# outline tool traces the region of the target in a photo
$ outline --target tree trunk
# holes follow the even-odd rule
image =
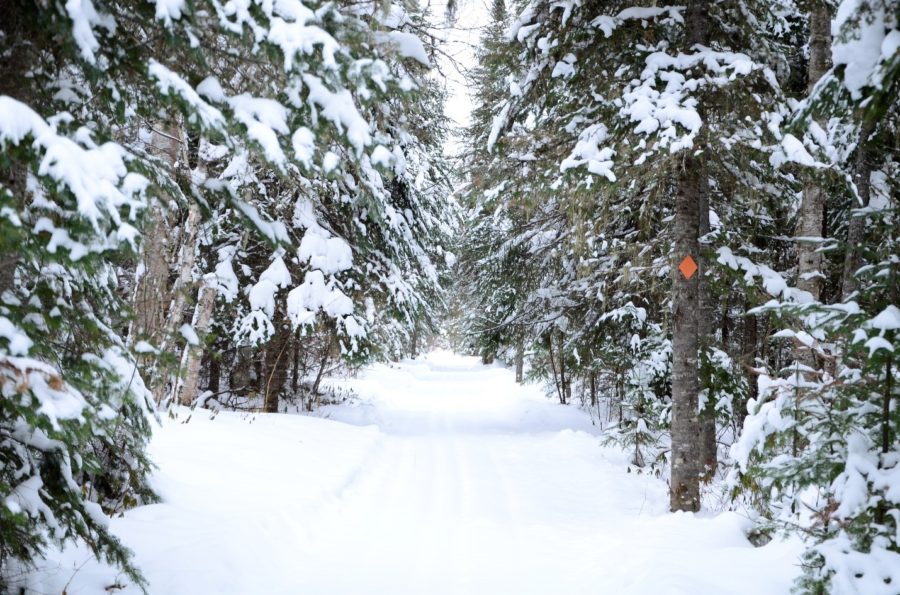
[[[817,181],[809,180],[806,185],[803,192],[795,235],[801,239],[797,241],[798,263],[798,272],[797,287],[810,293],[817,302],[821,297],[823,275],[821,270],[823,262],[822,255],[818,250],[820,243],[814,240],[824,236],[824,217],[825,193]],[[831,44],[829,10],[823,3],[819,3],[811,12],[809,20],[810,38],[810,54],[807,79],[808,92],[812,89],[828,69]]]
[[[173,250],[169,206],[153,200],[146,215],[142,233],[142,253],[138,267],[132,305],[134,316],[128,341],[133,345],[140,340],[147,341],[160,352],[156,355],[147,357],[143,363],[147,371],[145,379],[157,402],[161,402],[166,388],[167,376],[161,369],[161,358],[165,353],[165,338],[166,321],[171,298],[168,285]],[[153,130],[150,147],[150,152],[162,160],[171,169],[173,177],[182,151],[181,128],[178,124]]]
[[[701,468],[700,428],[698,408],[698,354],[699,274],[687,279],[676,269],[673,287],[673,310],[672,314],[673,334],[672,395],[673,400],[671,428],[672,440],[672,460],[670,497],[672,510],[695,511],[699,509],[699,480]],[[675,261],[679,262],[688,255],[698,258],[698,213],[702,180],[696,158],[686,157],[676,197],[674,229],[675,239]]]
[[[418,346],[419,324],[417,319],[414,324],[413,331],[411,337],[410,352],[412,360],[416,358],[418,354]]]
[[[744,368],[748,387],[748,395],[735,404],[738,431],[742,429],[744,421],[748,414],[747,408],[749,400],[757,397],[758,386],[756,374],[750,369],[756,367],[757,346],[758,338],[757,319],[756,315],[746,314],[743,319],[743,333],[741,339],[741,361]],[[750,304],[748,300],[745,304],[745,311],[750,310]]]
[[[521,335],[516,338],[515,370],[515,379],[517,383],[523,383],[524,355],[524,339]]]
[[[699,291],[699,279],[706,272],[702,270],[688,280],[676,267],[686,256],[699,259],[699,242],[700,208],[704,193],[708,192],[708,183],[704,174],[704,158],[689,154],[684,159],[679,176],[675,202],[674,237],[674,255],[675,265],[672,302],[673,348],[672,391],[670,507],[672,511],[698,511],[700,506],[699,482],[701,469],[700,461],[701,451],[698,400],[699,383],[698,374],[698,317],[700,308]],[[688,5],[686,22],[689,45],[705,44],[708,38],[707,3],[695,0]]]
[[[826,194],[817,180],[810,179],[806,184],[802,196],[795,235],[798,239],[796,245],[798,261],[797,287],[809,293],[814,301],[820,301],[824,278],[822,253],[818,251],[821,244],[821,238],[825,236],[824,214]],[[829,8],[823,3],[818,3],[810,13],[809,21],[810,39],[809,43],[810,53],[807,77],[807,91],[811,91],[828,69],[831,44]],[[794,360],[812,368],[816,367],[815,356],[811,349],[798,344],[794,349]]]
[[[203,343],[199,345],[186,345],[183,354],[184,380],[178,392],[178,400],[183,405],[191,405],[198,395],[201,361],[204,348]],[[215,307],[216,289],[209,283],[205,281],[200,288],[192,324],[193,328],[202,341],[209,328]]]
[[[207,390],[214,394],[218,394],[220,392],[221,380],[221,364],[217,355],[213,355],[209,352],[206,352],[206,358],[208,361],[208,383]]]
[[[871,192],[870,187],[870,179],[872,168],[872,149],[871,137],[874,130],[874,123],[866,122],[861,128],[854,170],[854,183],[856,187],[859,200],[851,202],[851,207],[848,226],[847,247],[843,266],[841,300],[847,300],[856,290],[858,285],[855,274],[862,265],[862,259],[860,251],[864,239],[865,217],[853,216],[852,209],[868,206]]]
[[[266,413],[277,413],[279,409],[279,399],[287,379],[288,358],[285,354],[290,343],[291,330],[283,317],[281,309],[283,300],[278,300],[273,318],[275,332],[265,349],[265,376],[263,380],[263,389],[264,405]]]
[[[187,298],[194,285],[193,272],[196,253],[196,246],[201,218],[199,207],[196,203],[190,203],[187,218],[181,230],[177,255],[173,264],[178,273],[174,284],[169,293],[171,297],[164,322],[160,348],[163,353],[174,350],[172,343],[183,320],[186,307],[188,302]],[[181,358],[182,371],[186,370],[189,362],[199,358],[199,352],[194,356],[190,356],[191,346],[187,344]],[[212,300],[208,305],[210,311],[203,323],[204,327],[208,327],[214,304],[214,295],[207,300]],[[157,390],[162,390],[167,384],[167,376],[161,376]],[[186,393],[186,397],[193,399],[196,388],[196,384],[191,393]],[[176,381],[171,396],[176,394],[180,383]],[[160,391],[157,401],[166,395]],[[201,333],[205,333],[205,328],[201,330],[193,327]],[[176,377],[181,371],[175,370]],[[192,321],[196,318],[196,311]]]
[[[561,335],[560,344],[557,348],[560,386],[560,401],[563,405],[567,404],[569,395],[568,392],[568,379],[566,375],[564,351],[563,346],[565,341],[563,335]]]
[[[331,336],[327,335],[323,346],[322,357],[320,361],[318,371],[312,387],[310,404],[312,403],[312,399],[316,399],[318,402],[319,389],[322,378],[323,379],[325,370],[329,360],[331,345]],[[312,409],[311,405],[310,406],[310,412]]]
[[[291,388],[292,396],[296,396],[298,394],[300,386],[300,365],[301,347],[302,347],[299,335],[299,331],[294,331],[291,336],[293,359],[291,370]]]
[[[699,312],[697,320],[697,328],[698,346],[701,354],[708,358],[712,341],[714,316],[709,282],[710,266],[705,247],[698,244],[697,262],[699,267],[697,274]],[[700,414],[700,463],[704,478],[710,480],[717,469],[717,434],[714,396],[708,394],[712,388],[707,378],[706,386],[700,387],[707,391],[708,396],[704,407]],[[710,233],[709,204],[709,191],[708,174],[704,166],[700,171],[698,213],[698,236],[702,237]]]
[[[561,372],[558,372],[556,362],[554,358],[552,337],[553,333],[551,329],[546,336],[546,340],[551,368],[553,374],[554,384],[558,394],[558,398],[561,404],[565,404],[564,394],[562,388]]]

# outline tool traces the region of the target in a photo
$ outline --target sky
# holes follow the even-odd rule
[[[458,0],[457,17],[449,26],[444,19],[446,0],[428,0],[424,4],[429,7],[432,14],[431,18],[436,34],[442,36],[445,41],[442,47],[442,54],[437,61],[435,75],[444,81],[449,92],[449,96],[445,108],[445,112],[455,126],[463,127],[468,124],[473,103],[469,94],[467,70],[475,66],[474,52],[480,38],[481,28],[488,24],[490,6],[488,0]],[[447,147],[448,153],[454,153],[459,145],[452,140]]]

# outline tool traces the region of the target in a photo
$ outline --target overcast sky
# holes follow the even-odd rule
[[[444,111],[458,127],[468,125],[472,104],[469,91],[466,71],[475,65],[474,52],[480,38],[481,29],[489,22],[489,0],[459,0],[456,21],[448,27],[444,19],[446,0],[431,0],[426,4],[431,7],[432,19],[437,34],[445,40],[441,50],[447,55],[440,56],[437,62],[436,75],[443,79],[450,94]],[[455,149],[455,143],[451,142],[448,148],[451,152]]]

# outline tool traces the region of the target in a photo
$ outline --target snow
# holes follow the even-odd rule
[[[417,360],[369,367],[356,378],[333,381],[361,395],[356,406],[331,406],[319,412],[328,419],[283,415],[191,412],[180,410],[156,432],[149,451],[158,467],[152,482],[164,501],[134,509],[111,521],[112,531],[131,547],[150,584],[150,593],[285,594],[543,594],[786,594],[798,569],[799,544],[777,541],[756,549],[743,537],[749,521],[733,513],[715,515],[669,514],[666,483],[650,475],[625,474],[628,454],[603,445],[585,413],[548,401],[537,387],[516,385],[511,370],[480,365],[478,360],[439,351]],[[41,592],[66,592],[72,595],[101,595],[122,576],[93,560],[83,547],[70,547],[62,552],[51,552],[32,588]],[[131,595],[140,591],[129,585],[115,592]]]
[[[27,355],[34,342],[29,338],[25,332],[14,324],[9,319],[4,316],[0,316],[0,336],[8,341],[5,351],[13,355]]]
[[[616,177],[612,171],[614,151],[610,147],[599,147],[608,138],[608,130],[604,124],[596,124],[588,127],[579,134],[579,138],[570,156],[562,161],[560,168],[563,172],[586,164],[589,171],[594,174],[604,176],[611,182],[616,182]]]
[[[300,126],[292,136],[292,144],[295,154],[295,158],[306,167],[309,168],[312,166],[312,159],[315,153],[315,134],[308,128]]]
[[[308,100],[310,104],[318,105],[321,110],[322,116],[333,123],[338,130],[345,133],[348,139],[358,153],[362,152],[364,147],[371,142],[370,127],[368,123],[360,114],[356,107],[351,93],[346,89],[336,93],[328,89],[319,77],[309,74],[304,74],[303,79],[308,89]]]
[[[200,339],[193,327],[189,324],[184,324],[180,327],[179,332],[189,345],[200,345]]]
[[[99,49],[100,45],[93,31],[94,27],[103,27],[112,35],[115,31],[115,20],[109,15],[103,15],[97,12],[91,0],[68,0],[65,4],[66,13],[72,21],[72,35],[83,59],[92,64],[96,64],[95,51]]]
[[[779,273],[764,265],[757,265],[748,258],[736,255],[727,247],[719,247],[717,251],[717,262],[736,271],[740,269],[745,271],[744,279],[749,283],[753,283],[757,276],[761,278],[762,284],[766,292],[775,297],[791,297],[801,302],[809,301],[809,294],[789,287],[786,281]]]
[[[318,269],[327,274],[333,274],[350,269],[352,265],[352,249],[343,239],[336,237],[328,237],[322,228],[310,228],[304,234],[298,250],[298,254],[301,261],[306,262],[313,268]]]
[[[638,148],[648,147],[635,161],[633,165],[641,165],[655,151],[666,149],[671,153],[693,148],[695,139],[704,124],[698,110],[698,100],[694,95],[699,87],[722,87],[760,68],[748,55],[742,53],[714,51],[699,45],[690,53],[671,54],[665,51],[653,51],[646,56],[639,78],[633,79],[624,86],[621,96],[612,101],[618,108],[618,116],[634,124],[633,132],[646,137],[639,140]],[[590,125],[581,132],[572,153],[561,163],[563,171],[583,165],[593,174],[603,176],[611,182],[617,181],[613,170],[615,151],[612,147],[602,147],[601,143],[607,139],[607,127],[603,122]],[[621,18],[599,17],[593,23],[611,35],[614,24],[622,20],[651,18],[665,14],[676,21],[681,20],[680,7],[627,9]],[[495,120],[488,142],[489,151],[496,141],[499,133],[507,123],[509,107],[508,102]],[[551,77],[565,77],[575,73],[568,56],[554,66]],[[581,120],[573,120],[570,126],[574,128]]]
[[[219,261],[216,265],[214,273],[216,282],[216,288],[219,294],[229,303],[233,301],[238,295],[239,286],[239,282],[233,268],[232,262],[237,249],[231,246],[221,248],[218,252]]]
[[[811,167],[817,165],[816,161],[807,150],[801,141],[791,134],[787,134],[782,138],[780,150],[776,150],[770,157],[770,162],[774,167],[778,167],[787,162],[792,162]]]
[[[390,167],[393,157],[393,153],[382,145],[377,145],[373,150],[370,159],[373,164],[385,167]]]
[[[890,352],[894,351],[893,345],[887,340],[882,337],[872,337],[865,342],[865,346],[869,351],[869,357],[871,358],[876,351],[880,349],[883,349]]]
[[[398,31],[391,31],[387,33],[379,35],[379,40],[390,44],[396,48],[398,54],[403,57],[413,59],[425,66],[431,68],[430,60],[420,39],[415,34]]]
[[[144,205],[142,195],[148,183],[146,179],[127,170],[126,163],[130,156],[119,144],[107,143],[98,146],[93,143],[87,130],[82,128],[78,132],[79,142],[58,134],[54,127],[25,104],[6,96],[0,96],[0,145],[12,144],[17,145],[29,136],[33,139],[32,148],[43,153],[38,171],[38,176],[48,176],[69,190],[76,198],[78,214],[86,218],[96,230],[100,229],[100,220],[107,217],[115,226],[122,225],[120,210],[128,206],[133,210],[140,209]]]
[[[488,151],[492,151],[500,133],[507,124],[511,104],[506,101],[500,111],[493,119],[492,126],[487,142]]]
[[[249,291],[249,300],[251,308],[263,311],[271,319],[274,314],[275,306],[275,295],[279,288],[287,288],[291,283],[291,277],[283,260],[280,256],[276,256],[270,265],[260,276],[258,281]]]
[[[58,529],[58,524],[51,510],[43,501],[40,493],[43,486],[43,481],[39,475],[35,475],[17,484],[4,500],[4,506],[13,513],[25,512],[32,517],[43,517],[53,529]]]
[[[172,27],[172,20],[179,20],[185,10],[185,0],[154,0],[156,5],[155,17],[164,23],[166,27]]]
[[[254,206],[242,200],[237,200],[233,204],[241,213],[245,217],[251,222],[255,229],[261,233],[268,239],[274,243],[290,244],[290,240],[284,223],[280,221],[273,221],[265,219]]]
[[[878,329],[882,331],[891,330],[896,330],[900,329],[900,309],[893,305],[889,305],[875,317],[867,323],[867,327]]]
[[[272,17],[267,37],[269,41],[278,46],[282,50],[285,61],[285,71],[292,71],[297,65],[295,61],[303,65],[303,60],[296,60],[297,53],[302,57],[313,53],[318,45],[321,49],[324,64],[331,69],[337,69],[335,56],[340,50],[340,43],[331,36],[328,32],[317,26],[305,24],[315,18],[314,12],[299,2],[274,2],[281,8],[288,6],[298,7],[290,22],[280,17]]]
[[[332,318],[352,315],[353,311],[353,302],[337,285],[334,279],[326,280],[321,270],[311,270],[305,274],[304,282],[290,291],[287,297],[287,310],[288,316],[295,327],[313,323],[317,312],[321,310]]]
[[[148,66],[148,74],[157,81],[156,84],[162,94],[167,95],[174,93],[187,103],[200,118],[200,122],[205,129],[221,129],[225,124],[224,116],[218,109],[210,105],[202,99],[199,92],[192,87],[179,75],[154,59],[151,59]],[[213,92],[208,83],[203,89],[207,92]]]
[[[576,71],[573,65],[577,58],[572,54],[567,54],[562,60],[556,63],[551,74],[551,78],[561,77],[568,78],[573,77]]]
[[[896,15],[891,14],[890,2],[858,0],[844,0],[840,5],[832,22],[832,33],[834,40],[832,46],[832,60],[835,67],[844,65],[843,82],[853,99],[860,99],[862,88],[866,86],[881,87],[883,73],[879,65],[892,59],[900,43],[900,33]]]
[[[816,548],[825,558],[826,568],[835,573],[831,584],[835,593],[875,595],[896,595],[895,585],[900,581],[900,555],[877,544],[873,545],[868,553],[863,553],[854,548],[846,533],[842,532],[836,538],[828,540]]]
[[[623,10],[615,16],[603,15],[597,17],[591,21],[590,25],[601,30],[606,38],[611,37],[614,31],[626,21],[631,20],[648,21],[662,16],[666,17],[660,21],[664,24],[671,23],[683,23],[684,21],[681,12],[685,10],[685,6],[667,6],[665,7],[631,7]]]
[[[233,111],[235,119],[246,127],[248,137],[260,145],[267,159],[278,166],[284,163],[285,157],[279,142],[279,134],[286,135],[289,131],[286,121],[289,114],[288,110],[277,101],[267,98],[254,97],[247,94],[241,94],[228,99],[229,104]]]

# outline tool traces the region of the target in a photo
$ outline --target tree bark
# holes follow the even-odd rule
[[[824,278],[822,253],[818,251],[821,239],[825,236],[825,193],[818,181],[811,179],[806,183],[802,196],[795,235],[798,239],[796,243],[798,258],[797,287],[809,293],[813,301],[820,302]],[[828,69],[831,44],[830,25],[830,13],[826,4],[820,2],[812,9],[809,19],[810,41],[810,56],[807,75],[807,89],[809,93]],[[797,343],[794,349],[794,360],[812,368],[816,367],[815,355],[812,350]]]
[[[204,348],[202,343],[198,345],[186,345],[182,357],[184,373],[184,380],[178,392],[178,399],[181,404],[188,406],[192,404],[198,395],[200,373],[202,356]],[[205,281],[200,288],[192,324],[195,331],[202,340],[209,328],[214,310],[216,293],[215,287]]]
[[[705,247],[698,244],[697,262],[698,266],[697,274],[699,313],[697,320],[698,345],[700,353],[708,357],[712,341],[714,316],[709,281],[710,267]],[[711,479],[717,469],[717,435],[715,405],[712,395],[708,395],[705,406],[700,413],[700,461],[704,478]],[[704,166],[700,171],[698,206],[698,236],[702,237],[710,233],[709,204],[709,191],[708,174]],[[707,381],[707,386],[701,387],[709,393],[712,388]]]
[[[674,237],[674,275],[672,305],[673,344],[672,391],[670,507],[672,511],[697,511],[701,507],[699,490],[701,445],[698,405],[699,380],[698,375],[698,318],[700,307],[699,284],[704,270],[687,280],[676,267],[686,256],[699,259],[699,246],[700,206],[708,187],[704,166],[705,158],[691,153],[684,158],[678,178],[675,202]],[[688,4],[686,19],[688,41],[691,46],[708,44],[708,25],[707,2],[694,0]]]
[[[843,266],[841,298],[846,301],[856,290],[858,285],[855,273],[862,265],[861,249],[865,233],[865,217],[853,216],[852,209],[868,206],[871,194],[870,179],[872,168],[872,148],[871,137],[874,131],[874,124],[870,122],[865,122],[862,127],[858,144],[853,176],[858,195],[858,201],[852,201],[848,225],[847,247]]]
[[[299,331],[294,330],[291,336],[293,358],[291,369],[291,388],[292,396],[296,396],[298,394],[300,386],[300,359],[302,346],[299,335]]]
[[[738,432],[742,429],[744,421],[748,414],[747,408],[749,399],[757,397],[758,386],[756,375],[751,369],[756,367],[757,346],[758,338],[757,319],[756,315],[746,314],[743,319],[743,331],[741,339],[741,359],[748,385],[748,395],[735,404]],[[745,312],[750,309],[750,304],[747,300],[744,308]]]
[[[515,370],[515,379],[517,383],[523,383],[524,355],[524,339],[521,335],[516,338]]]
[[[209,352],[206,352],[206,358],[208,362],[208,383],[207,390],[214,394],[218,394],[220,392],[221,380],[221,364],[218,355],[213,355]]]
[[[275,331],[273,336],[264,349],[265,373],[262,386],[263,390],[264,408],[267,413],[277,413],[279,409],[279,400],[287,379],[287,372],[289,357],[285,355],[290,342],[291,330],[283,318],[280,305],[283,300],[278,300],[273,319]]]
[[[560,334],[560,343],[557,349],[559,368],[560,390],[560,398],[561,404],[566,405],[568,402],[570,394],[570,382],[566,374],[565,364],[564,347],[565,340],[564,335]]]
[[[158,404],[162,401],[167,381],[166,374],[160,370],[161,358],[165,351],[165,335],[167,315],[171,297],[168,285],[173,250],[169,206],[154,200],[148,210],[142,232],[142,252],[136,275],[136,281],[132,303],[134,317],[129,335],[129,341],[132,345],[140,340],[145,340],[158,350],[160,354],[146,357],[143,364],[147,370],[145,379]],[[178,124],[159,128],[152,133],[150,152],[162,160],[172,172],[173,177],[182,151],[181,128]]]
[[[547,333],[546,340],[551,368],[553,374],[554,384],[558,394],[558,398],[561,404],[565,404],[565,399],[562,387],[561,373],[558,373],[553,351],[553,342],[552,338],[553,334],[552,330]]]
[[[329,360],[332,341],[331,334],[325,336],[326,337],[319,366],[315,380],[312,386],[310,406],[310,412],[312,409],[312,399],[316,399],[318,403],[319,389],[322,378],[323,379],[325,370]]]
[[[676,268],[673,286],[672,313],[673,335],[672,392],[673,397],[671,432],[672,439],[670,505],[672,510],[695,511],[699,509],[700,453],[700,428],[698,406],[698,354],[699,274],[687,279]],[[698,234],[700,193],[703,180],[697,160],[693,156],[685,158],[676,197],[674,226],[675,244],[674,256],[676,264],[689,255],[696,259],[699,251]]]
[[[818,250],[820,243],[811,239],[824,237],[824,220],[825,192],[815,180],[809,180],[806,185],[803,192],[795,235],[800,238],[797,242],[798,264],[798,272],[797,287],[810,293],[817,302],[821,297],[823,277],[822,268],[823,260],[822,255]],[[809,18],[810,40],[809,44],[810,52],[807,80],[808,92],[812,89],[828,69],[831,44],[829,8],[823,3],[818,3],[811,13]]]

